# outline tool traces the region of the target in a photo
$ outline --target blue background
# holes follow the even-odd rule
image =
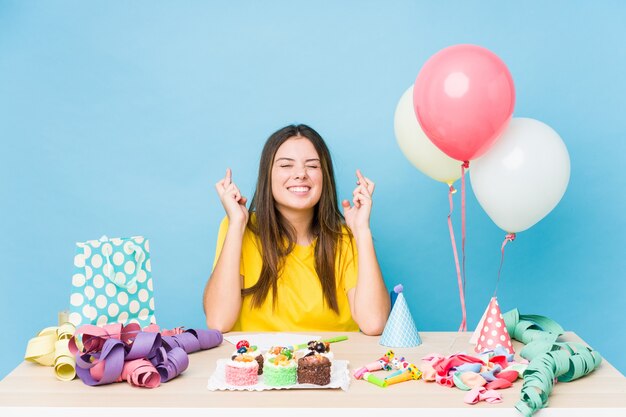
[[[68,307],[75,242],[101,237],[144,235],[150,239],[157,317],[162,327],[205,327],[201,294],[212,267],[217,228],[224,213],[213,186],[230,166],[243,193],[251,198],[262,144],[270,133],[288,123],[309,123],[325,137],[333,153],[341,199],[351,195],[357,167],[377,183],[372,223],[378,255],[388,289],[401,282],[419,331],[456,331],[461,318],[455,270],[447,226],[447,188],[414,168],[403,155],[394,137],[393,118],[396,104],[428,58],[444,47],[462,43],[479,44],[496,53],[508,66],[516,85],[515,117],[531,117],[548,124],[561,135],[571,156],[571,179],[563,199],[551,213],[508,245],[498,296],[502,310],[549,316],[578,334],[622,372],[626,372],[624,313],[626,287],[623,239],[625,228],[625,134],[626,6],[621,2],[551,1],[506,2],[348,1],[118,2],[0,1],[0,253],[2,342],[0,346],[0,378],[21,362],[28,340],[45,326],[56,325],[57,312]],[[475,327],[493,292],[504,234],[481,209],[468,186],[467,203],[467,310],[470,330]],[[460,242],[460,195],[455,194],[455,229]]]

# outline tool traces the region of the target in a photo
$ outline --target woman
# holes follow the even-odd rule
[[[346,200],[342,201],[343,217],[339,210],[332,163],[329,150],[319,134],[307,125],[289,125],[270,135],[262,151],[256,190],[248,211],[245,198],[232,180],[232,173],[228,168],[225,177],[216,184],[216,189],[227,215],[220,227],[213,271],[204,291],[204,306],[208,327],[225,332],[232,330],[245,331],[361,331],[369,336],[382,334],[389,313],[390,301],[376,256],[369,224],[374,184],[357,170],[357,186],[353,193],[352,205]]]

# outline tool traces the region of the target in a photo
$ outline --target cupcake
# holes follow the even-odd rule
[[[258,370],[258,375],[263,375],[263,368],[264,360],[263,356],[256,346],[250,346],[248,341],[244,340],[240,340],[236,345],[237,350],[233,353],[232,357],[239,355],[243,355],[247,357],[250,357],[257,361],[258,365],[259,365]]]
[[[225,379],[227,384],[238,386],[255,385],[258,381],[258,371],[259,365],[255,358],[250,355],[239,354],[234,356],[226,363],[225,370]]]
[[[319,385],[327,385],[330,383],[331,369],[331,362],[329,358],[313,351],[311,354],[299,359],[297,369],[297,381],[300,385],[305,383]]]
[[[292,350],[282,347],[273,347],[268,350],[264,364],[264,381],[267,386],[287,386],[296,384],[297,380],[297,364],[294,359]]]
[[[318,385],[327,385],[330,383],[332,352],[330,352],[330,343],[321,341],[310,341],[308,344],[308,350],[299,354],[298,362],[297,375],[298,383],[302,384],[306,383]]]

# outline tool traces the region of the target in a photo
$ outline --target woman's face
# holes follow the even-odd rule
[[[320,158],[312,143],[306,137],[294,136],[285,141],[278,149],[274,158],[271,175],[272,193],[278,209],[283,215],[293,213],[312,211],[321,198],[323,179]]]

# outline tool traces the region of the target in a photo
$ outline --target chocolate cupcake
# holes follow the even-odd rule
[[[303,384],[328,385],[330,382],[331,366],[331,362],[329,358],[318,353],[315,353],[298,359],[297,378],[298,383]]]

